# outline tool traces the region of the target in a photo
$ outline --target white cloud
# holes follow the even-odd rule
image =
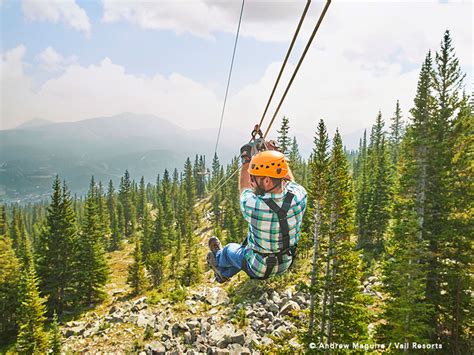
[[[471,4],[427,5],[416,3],[368,3],[360,4],[333,2],[326,19],[282,107],[278,120],[284,115],[290,116],[293,132],[311,137],[320,118],[324,118],[332,133],[337,125],[343,134],[371,126],[379,109],[387,120],[393,113],[396,100],[400,100],[405,117],[412,106],[420,66],[428,49],[437,50],[445,28],[451,29],[455,49],[462,65],[472,72],[472,35],[469,30]],[[123,66],[106,58],[95,65],[86,67],[73,63],[63,64],[64,73],[47,81],[35,91],[31,87],[31,78],[23,72],[25,47],[19,47],[3,55],[2,72],[2,115],[5,127],[11,127],[35,116],[60,121],[68,121],[123,112],[151,113],[173,121],[180,126],[191,128],[217,127],[222,101],[222,92],[216,93],[209,87],[176,73],[166,77],[159,74],[151,77],[130,75]],[[162,9],[146,3],[104,1],[104,20],[111,22],[122,20],[134,21],[141,26],[166,26],[170,29],[210,36],[225,18],[235,31],[239,3],[190,2],[184,11],[180,2],[159,2]],[[250,130],[259,119],[281,64],[270,62],[262,78],[241,88],[228,99],[224,126]],[[295,27],[294,12],[290,15],[277,6],[267,10],[282,21],[266,25],[264,7],[244,14],[243,30],[263,40],[274,29],[273,35],[283,39],[283,32],[279,33],[278,28],[288,23]],[[215,11],[228,15],[201,18],[199,11]],[[261,26],[261,30],[249,31],[250,26]],[[290,66],[286,71],[286,80],[292,71]],[[285,41],[291,36],[292,31],[285,34]],[[466,86],[470,83],[471,77],[467,77]],[[274,135],[278,122],[271,131]],[[275,104],[281,94],[275,95]],[[175,18],[173,11],[181,14]],[[282,79],[282,89],[287,81]]]
[[[472,2],[456,2],[442,5],[436,1],[374,1],[370,2],[350,1],[333,1],[327,13],[315,42],[320,47],[336,47],[345,51],[348,56],[357,56],[368,61],[392,61],[403,60],[417,64],[427,48],[437,48],[443,31],[448,28],[455,33],[461,60],[465,62],[471,61],[472,25]],[[126,21],[145,29],[171,30],[179,34],[190,33],[197,36],[211,38],[214,33],[220,32],[235,33],[240,9],[240,1],[195,0],[191,1],[162,1],[156,2],[103,0],[103,21],[107,23]],[[304,1],[279,1],[247,1],[245,5],[241,30],[242,36],[252,37],[259,41],[269,41],[290,42],[304,6]],[[300,41],[305,42],[312,30],[323,7],[324,2],[313,2],[311,6],[300,34]]]
[[[55,23],[62,22],[67,26],[83,32],[87,35],[90,35],[91,26],[89,18],[85,10],[78,6],[75,0],[48,0],[44,1],[32,0],[22,0],[22,10],[26,19],[32,21],[49,21]]]
[[[69,65],[59,77],[48,80],[35,92],[31,86],[31,79],[23,72],[25,48],[21,46],[6,53],[3,57],[2,69],[7,75],[2,78],[3,98],[2,115],[5,119],[4,127],[12,127],[27,119],[38,117],[59,121],[70,121],[125,112],[150,113],[170,120],[183,127],[190,128],[213,127],[217,125],[222,101],[212,90],[188,78],[176,73],[166,77],[159,75],[145,77],[129,75],[123,67],[106,58],[98,64],[86,67],[75,64]],[[417,70],[402,74],[398,65],[387,66],[382,74],[361,68],[361,62],[341,56],[335,57],[326,51],[311,51],[280,112],[278,121],[283,114],[290,117],[294,132],[301,131],[311,136],[319,119],[324,118],[332,130],[338,125],[344,133],[368,126],[372,123],[378,110],[382,109],[386,116],[392,113],[396,99],[400,100],[405,113],[413,98],[418,74]],[[250,129],[258,121],[278,70],[281,63],[272,63],[258,82],[248,85],[229,98],[224,124],[231,128]],[[340,68],[336,72],[327,68]],[[288,68],[287,77],[293,68]],[[270,121],[270,116],[265,121],[265,125]],[[279,123],[272,130],[273,135]]]
[[[77,60],[77,56],[71,56],[66,58],[59,53],[52,47],[48,47],[35,58],[40,61],[42,68],[48,71],[57,71],[65,68],[71,64],[75,63]]]
[[[20,46],[2,55],[2,76],[1,80],[2,96],[1,115],[3,120],[1,128],[10,128],[34,117],[42,117],[55,121],[71,121],[98,116],[105,116],[123,112],[150,113],[158,115],[184,127],[198,127],[202,125],[212,126],[218,111],[219,101],[211,90],[179,74],[173,74],[168,77],[158,75],[148,78],[127,74],[122,66],[112,63],[110,59],[106,58],[96,65],[86,67],[75,64],[69,65],[59,77],[48,80],[35,91],[32,86],[32,80],[24,71],[25,64],[24,57],[26,50],[25,46]]]

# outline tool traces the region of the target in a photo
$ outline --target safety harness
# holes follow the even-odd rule
[[[244,257],[242,263],[242,269],[248,274],[250,278],[263,280],[268,278],[272,272],[275,266],[283,263],[283,256],[286,254],[292,257],[292,260],[289,269],[292,266],[296,256],[297,245],[290,246],[290,241],[289,228],[287,218],[287,214],[294,196],[294,194],[288,191],[280,208],[273,199],[262,199],[272,211],[277,214],[282,238],[282,246],[279,252],[275,253],[264,253],[254,250],[252,251],[258,254],[265,258],[266,270],[264,276],[260,277],[255,276],[249,268],[247,261]],[[248,239],[246,238],[243,244],[244,246],[248,244]]]

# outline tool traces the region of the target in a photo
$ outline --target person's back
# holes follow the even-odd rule
[[[278,216],[267,203],[269,199],[274,201],[279,208],[283,206],[285,198],[289,194],[293,195],[287,210],[286,219],[288,226],[289,248],[296,246],[299,240],[304,212],[306,208],[306,192],[304,188],[295,182],[288,182],[283,188],[282,193],[265,193],[263,196],[257,195],[250,189],[246,189],[241,193],[240,204],[242,213],[244,217],[249,223],[245,256],[248,266],[255,275],[259,277],[264,277],[266,269],[265,254],[278,253],[285,249],[284,242],[284,233],[282,233]],[[292,256],[288,253],[282,253],[281,261],[275,265],[270,274],[278,274],[287,270],[293,260]]]
[[[215,237],[210,238],[209,243],[210,252],[207,257],[208,265],[214,270],[217,282],[224,282],[243,269],[251,278],[260,279],[265,279],[274,274],[278,274],[288,270],[296,257],[296,246],[299,240],[303,216],[306,206],[306,191],[302,186],[296,183],[283,154],[276,151],[266,151],[258,153],[250,159],[251,147],[246,144],[241,150],[243,162],[240,177],[240,203],[242,214],[249,224],[248,234],[243,245],[235,243],[230,243],[221,250],[220,241]]]

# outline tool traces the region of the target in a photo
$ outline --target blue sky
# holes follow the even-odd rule
[[[38,53],[50,46],[66,57],[76,55],[78,64],[88,66],[99,62],[107,56],[112,62],[125,66],[127,73],[139,76],[151,76],[158,72],[167,76],[176,72],[200,82],[209,83],[224,91],[235,37],[234,33],[213,33],[213,39],[200,38],[188,33],[178,34],[171,30],[158,31],[151,29],[144,29],[125,23],[105,24],[101,21],[103,10],[101,3],[93,1],[77,1],[78,5],[86,11],[92,26],[91,37],[86,37],[82,32],[51,22],[26,21],[21,10],[21,2],[7,1],[2,10],[2,52],[13,48],[22,43],[29,49],[24,59],[29,62],[34,62]],[[263,74],[269,63],[280,60],[285,55],[288,45],[284,42],[262,42],[250,37],[241,36],[238,43],[238,56],[232,82],[231,91],[236,91],[246,83],[258,80]]]
[[[125,112],[150,113],[172,121],[185,128],[214,128],[218,124],[241,1],[198,0],[145,2],[139,1],[63,1],[3,0],[0,4],[1,15],[2,87],[2,128],[10,128],[36,117],[57,121],[71,121]],[[406,117],[412,105],[420,66],[428,50],[437,51],[445,29],[449,29],[466,78],[466,91],[472,91],[472,3],[468,1],[381,1],[334,1],[280,113],[290,117],[293,133],[310,140],[318,120],[324,117],[331,132],[338,126],[343,134],[359,133],[373,123],[379,110],[387,120],[392,116],[398,98]],[[262,1],[246,1],[224,126],[230,129],[248,131],[259,119],[304,5],[304,1]],[[313,2],[286,75],[286,80],[322,7],[323,2]]]

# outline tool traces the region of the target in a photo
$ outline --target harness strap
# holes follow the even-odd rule
[[[290,239],[288,222],[286,217],[294,197],[294,193],[288,192],[285,197],[283,203],[280,208],[273,199],[263,199],[263,200],[273,212],[277,214],[280,226],[280,231],[283,237],[281,250],[284,251],[290,248]]]
[[[263,277],[255,277],[250,274],[248,265],[246,260],[244,258],[242,265],[243,270],[252,278],[264,280],[268,278],[277,264],[283,264],[283,255],[287,253],[292,256],[292,261],[290,267],[293,263],[296,252],[296,246],[290,247],[289,225],[286,217],[294,197],[294,193],[287,192],[281,207],[278,206],[273,199],[262,199],[274,213],[277,214],[280,228],[280,232],[282,236],[282,244],[281,249],[279,246],[279,252],[266,254],[257,251],[253,251],[261,255],[265,258],[266,269]],[[243,244],[247,245],[247,238]]]

